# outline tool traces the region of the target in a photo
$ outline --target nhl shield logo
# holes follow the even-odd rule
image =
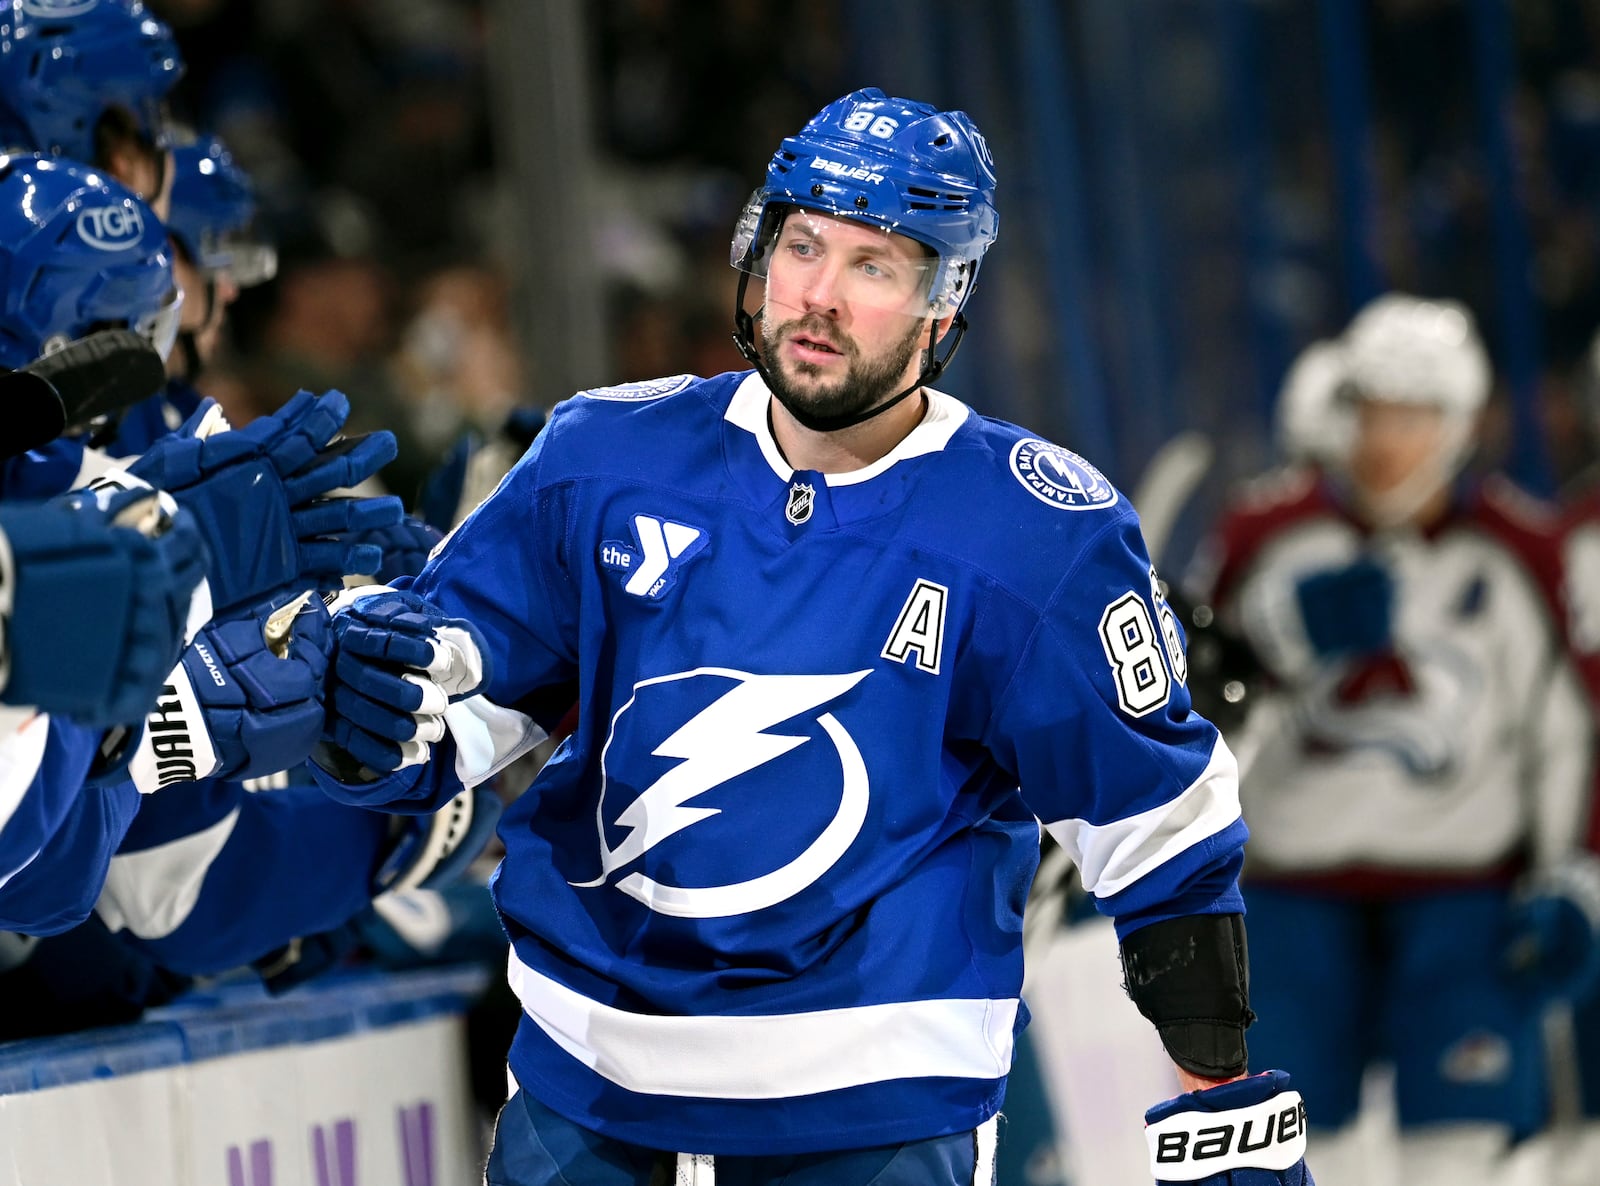
[[[800,525],[808,521],[813,512],[815,497],[815,489],[813,484],[796,482],[789,489],[785,512],[786,517],[791,524]]]

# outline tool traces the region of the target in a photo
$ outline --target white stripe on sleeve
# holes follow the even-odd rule
[[[1079,868],[1086,890],[1101,898],[1119,892],[1185,850],[1228,827],[1240,817],[1238,765],[1231,751],[1219,735],[1207,765],[1191,786],[1165,804],[1125,818],[1098,825],[1076,818],[1046,824],[1046,828]]]
[[[95,910],[111,932],[126,929],[141,939],[158,939],[171,934],[187,919],[198,899],[206,873],[232,833],[240,811],[236,808],[204,830],[143,851],[114,855]]]

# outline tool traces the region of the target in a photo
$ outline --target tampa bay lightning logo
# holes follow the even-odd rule
[[[678,393],[695,381],[695,375],[684,374],[657,379],[588,390],[581,393],[585,398],[618,402],[639,402],[657,399]]]
[[[1060,446],[1034,437],[1017,442],[1010,455],[1010,468],[1022,485],[1043,502],[1060,509],[1083,510],[1110,507],[1118,501],[1118,491],[1097,469],[1080,456]]]
[[[711,919],[755,912],[783,902],[815,883],[839,861],[864,827],[870,799],[867,769],[855,739],[828,706],[859,684],[871,670],[832,675],[762,675],[714,666],[640,681],[613,720],[602,754],[602,786],[597,815],[600,875],[573,885],[589,889],[610,883],[655,912],[682,918]]]

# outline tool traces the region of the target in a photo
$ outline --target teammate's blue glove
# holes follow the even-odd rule
[[[396,439],[386,430],[334,441],[350,412],[347,398],[335,390],[318,397],[303,390],[272,416],[257,419],[242,429],[216,431],[221,416],[207,399],[179,432],[160,440],[128,468],[132,475],[169,492],[196,516],[214,556],[209,580],[218,613],[241,608],[311,587],[337,589],[346,573],[371,573],[381,561],[377,547],[351,542],[350,535],[399,522],[403,508],[397,498],[328,498],[328,492],[364,481],[397,455]]]
[[[477,628],[464,619],[450,618],[415,594],[379,588],[374,592],[350,591],[351,602],[333,617],[334,661],[327,688],[328,711],[324,742],[312,759],[341,781],[349,782],[353,764],[380,775],[429,760],[433,743],[445,736],[444,712],[450,702],[473,693],[491,679],[484,641]]]
[[[1394,582],[1388,570],[1376,560],[1364,557],[1343,568],[1320,571],[1303,578],[1295,588],[1306,637],[1314,653],[1323,658],[1377,653],[1391,644]]]
[[[210,615],[204,580],[209,555],[195,519],[151,490],[77,492],[43,503],[0,507],[0,698],[7,704],[34,707],[101,728],[140,721],[155,701],[191,630]]]
[[[1306,1121],[1304,1104],[1286,1072],[1275,1070],[1175,1097],[1146,1111],[1146,1134],[1150,1152],[1150,1169],[1159,1186],[1175,1183],[1198,1183],[1204,1186],[1315,1186],[1305,1163]]]
[[[501,800],[486,784],[463,791],[432,815],[396,815],[393,847],[374,876],[373,894],[442,888],[458,881],[492,836],[501,813]]]
[[[319,598],[308,592],[267,615],[247,615],[213,623],[201,631],[173,671],[147,720],[145,730],[129,768],[129,778],[146,794],[171,784],[210,776],[241,779],[273,773],[304,762],[320,736],[324,721],[323,693],[330,643],[327,609]]]
[[[1600,981],[1600,860],[1583,854],[1533,876],[1518,892],[1511,903],[1505,952],[1506,969],[1515,984],[1542,1000],[1584,998]]]
[[[407,514],[398,523],[364,531],[351,537],[353,543],[376,546],[381,552],[381,561],[372,573],[378,582],[386,584],[399,577],[416,575],[421,572],[432,550],[443,538],[444,532],[413,516]]]

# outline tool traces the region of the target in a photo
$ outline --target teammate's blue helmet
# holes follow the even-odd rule
[[[277,270],[275,248],[246,234],[256,215],[255,190],[248,174],[234,162],[229,151],[217,137],[207,136],[173,149],[174,176],[167,226],[195,266],[209,273],[224,272],[241,288],[270,280]]]
[[[0,0],[0,147],[57,153],[82,162],[95,160],[94,132],[101,115],[112,106],[124,107],[134,117],[142,134],[155,145],[163,138],[161,102],[183,74],[184,65],[169,27],[147,11],[141,0]]]
[[[922,243],[938,255],[939,263],[928,295],[935,316],[957,313],[969,297],[982,256],[997,237],[994,165],[983,136],[964,111],[943,112],[928,104],[887,96],[878,88],[861,88],[827,105],[795,135],[784,140],[768,165],[765,184],[752,195],[737,223],[730,256],[735,268],[764,276],[767,252],[785,208],[800,207],[882,227]]]
[[[181,294],[174,284],[166,230],[146,203],[121,184],[87,166],[38,154],[0,156],[0,366],[15,369],[96,328],[130,328],[146,336],[164,357],[170,351],[178,329]]]

